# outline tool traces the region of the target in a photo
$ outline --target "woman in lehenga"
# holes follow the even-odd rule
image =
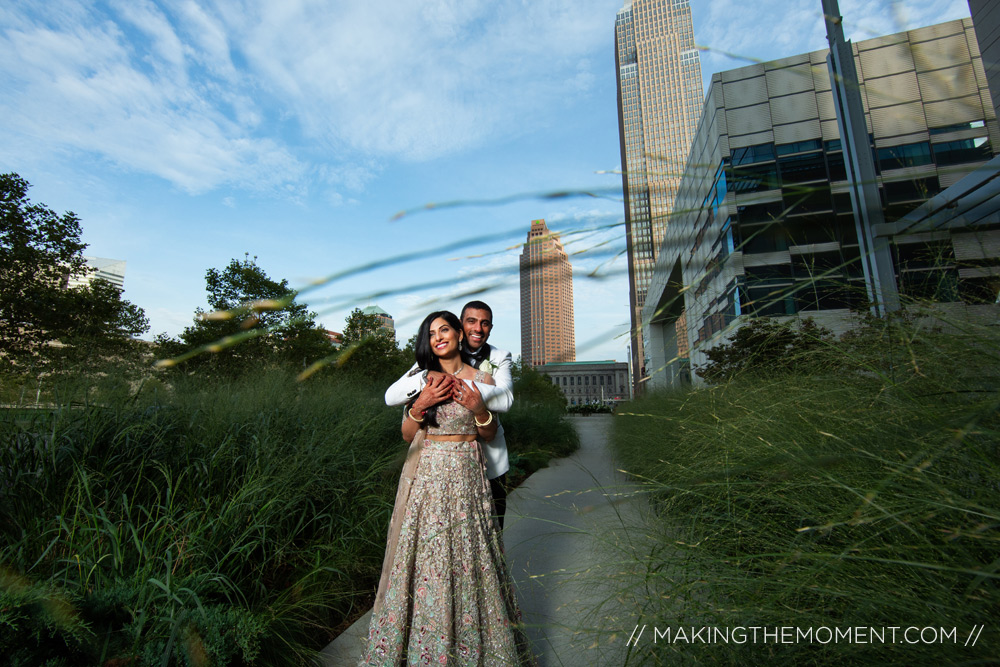
[[[492,439],[497,429],[496,418],[488,411],[474,382],[493,384],[492,377],[473,368],[462,355],[461,344],[464,334],[458,318],[448,311],[433,312],[421,323],[416,342],[416,360],[421,369],[441,372],[441,377],[429,377],[427,385],[405,412],[401,434],[411,445],[401,478],[389,532],[388,544],[362,665],[436,664],[457,665],[534,665],[515,599],[512,583],[505,565],[480,443]],[[444,373],[456,377],[460,382],[443,381]]]

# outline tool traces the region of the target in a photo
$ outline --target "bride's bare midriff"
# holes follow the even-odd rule
[[[459,442],[471,442],[477,440],[477,435],[466,434],[440,435],[428,434],[426,437],[427,440],[434,441]]]

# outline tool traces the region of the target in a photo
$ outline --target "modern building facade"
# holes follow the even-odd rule
[[[748,316],[811,316],[820,324],[842,332],[852,324],[852,309],[866,307],[866,285],[861,266],[857,231],[826,58],[823,50],[714,74],[678,195],[643,311],[647,321],[646,342],[654,386],[677,383],[683,375],[675,326],[684,314],[692,367],[706,362],[704,351],[724,342]],[[1000,224],[916,229],[898,223],[920,205],[983,166],[996,153],[1000,132],[971,20],[964,19],[858,42],[853,47],[885,221],[872,233],[889,241],[896,283],[902,296],[956,302],[981,300],[989,288],[980,278],[1000,265]]]
[[[533,367],[552,362],[570,362],[575,360],[575,343],[572,268],[558,235],[550,232],[543,219],[532,221],[520,259],[521,354],[523,363]]]
[[[987,81],[992,94],[995,115],[1000,116],[1000,4],[993,0],[969,0],[971,17],[975,30]]]
[[[89,285],[94,279],[102,279],[123,290],[126,265],[126,260],[92,257],[85,256],[86,273],[82,275],[70,276],[68,280],[68,288],[79,287]]]
[[[631,353],[634,381],[639,382],[647,365],[643,349],[641,313],[649,284],[664,237],[702,106],[703,92],[699,52],[695,45],[691,9],[688,0],[626,0],[616,17],[615,34],[616,61],[618,76],[618,104],[630,293],[629,297],[632,329]]]
[[[535,368],[548,377],[563,393],[569,405],[601,404],[613,405],[630,399],[629,385],[630,381],[627,362],[607,361],[585,361],[562,363],[550,363]]]

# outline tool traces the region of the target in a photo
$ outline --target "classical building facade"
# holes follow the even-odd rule
[[[520,259],[521,354],[523,363],[533,366],[554,362],[567,362],[576,360],[575,344],[572,269],[567,255],[557,234],[551,233],[543,220],[533,220]]]
[[[551,363],[535,367],[538,371],[549,377],[554,384],[561,389],[569,405],[599,404],[612,405],[630,399],[628,367],[627,362],[605,361],[580,361],[564,363]]]
[[[703,352],[723,342],[748,316],[811,316],[823,325],[842,332],[852,324],[852,308],[866,308],[868,284],[861,268],[858,234],[827,62],[827,50],[822,50],[714,74],[675,204],[675,211],[661,247],[642,316],[653,323],[645,331],[653,385],[668,385],[680,381],[685,373],[676,327],[683,314],[692,367],[707,362]],[[859,42],[852,45],[884,219],[871,233],[889,243],[896,285],[904,300],[912,297],[959,303],[988,299],[999,267],[1000,226],[990,222],[918,228],[899,222],[929,199],[976,171],[995,155],[1000,136],[972,21],[963,19]]]
[[[634,380],[639,382],[647,365],[643,349],[641,313],[649,283],[666,230],[702,105],[703,93],[699,53],[695,45],[691,9],[688,0],[627,0],[616,15],[615,36],[619,121],[630,292],[629,296],[632,332],[631,348]]]

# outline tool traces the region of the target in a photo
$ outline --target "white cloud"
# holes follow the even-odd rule
[[[191,192],[202,192],[226,183],[255,188],[271,188],[300,179],[306,168],[275,138],[251,136],[198,86],[189,84],[190,63],[186,62],[181,42],[162,12],[148,4],[122,6],[121,26],[89,16],[74,25],[50,26],[23,13],[13,27],[0,34],[0,76],[7,94],[0,98],[0,110],[6,118],[0,137],[10,137],[10,145],[24,147],[25,154],[8,156],[13,161],[31,164],[36,155],[69,151],[95,155],[124,169],[155,174]],[[154,46],[146,54],[138,46],[148,37]],[[138,29],[140,37],[125,35]]]
[[[329,164],[346,188],[359,191],[378,169],[369,164],[372,156],[424,160],[475,147],[494,137],[512,134],[554,115],[564,99],[586,94],[595,84],[588,56],[608,42],[617,0],[547,0],[537,2],[470,0],[356,2],[344,0],[218,0],[206,3],[117,0],[109,4],[56,2],[45,5],[16,0],[0,11],[0,78],[5,90],[0,109],[6,120],[0,138],[7,147],[31,146],[35,153],[81,152],[111,162],[123,169],[157,175],[192,193],[226,185],[277,190],[292,182],[302,192],[318,165]],[[32,150],[11,158],[29,164]]]
[[[819,0],[760,0],[750,3],[733,0],[709,0],[708,3],[693,3],[695,38],[697,43],[709,50],[702,55],[702,72],[707,83],[711,73],[741,67],[755,60],[769,60],[827,48],[826,29]],[[846,37],[855,41],[968,16],[969,8],[966,0],[911,0],[907,1],[875,0],[843,0],[840,4]]]
[[[287,2],[261,9],[261,20],[245,24],[246,33],[238,36],[261,81],[286,98],[308,134],[365,152],[422,160],[476,145],[500,131],[513,131],[575,88],[586,90],[590,85],[587,63],[580,58],[609,37],[614,4],[608,0],[573,3],[554,0],[525,4],[511,0],[501,3],[480,1],[419,3],[400,0],[376,3],[346,3]]]

